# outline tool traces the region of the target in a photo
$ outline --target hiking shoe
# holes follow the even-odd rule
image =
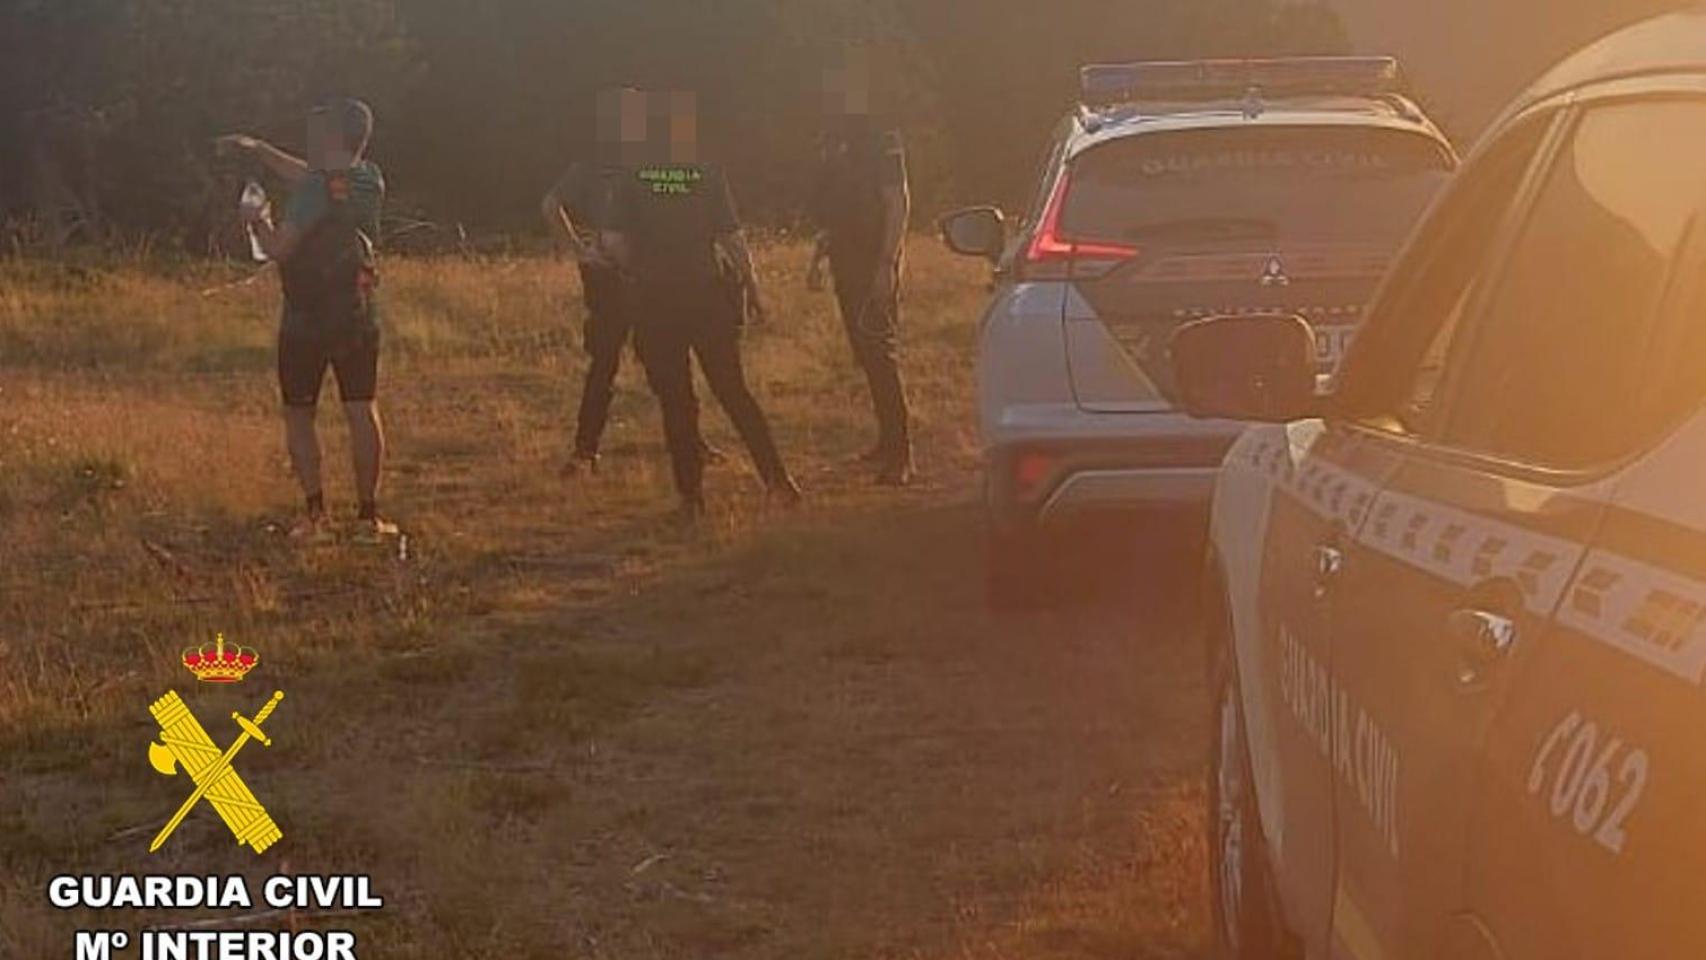
[[[360,543],[373,544],[380,543],[397,538],[402,534],[398,525],[378,517],[358,519],[354,536],[356,541]]]
[[[560,472],[560,476],[565,479],[569,479],[585,474],[595,474],[598,469],[599,455],[595,453],[576,452],[565,462]]]
[[[320,544],[333,540],[333,532],[325,513],[308,513],[298,517],[286,530],[286,537],[293,542],[308,544]]]

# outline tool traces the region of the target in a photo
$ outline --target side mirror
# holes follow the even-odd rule
[[[1007,235],[1005,217],[999,208],[985,206],[964,209],[949,214],[941,219],[939,225],[944,242],[953,251],[962,255],[982,257],[994,262],[999,260],[1006,245]]]
[[[1307,321],[1297,315],[1259,314],[1208,318],[1183,325],[1172,336],[1170,351],[1179,398],[1187,412],[1196,417],[1283,423],[1319,414],[1322,405],[1317,393],[1317,370],[1314,333]]]

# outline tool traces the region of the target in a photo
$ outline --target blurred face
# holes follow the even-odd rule
[[[825,116],[832,120],[868,115],[870,111],[869,71],[865,54],[861,49],[848,47],[842,50],[836,62],[824,70],[822,81],[822,100]]]
[[[689,91],[673,91],[661,96],[662,118],[666,129],[668,158],[671,163],[692,163],[698,161],[696,93]]]
[[[644,92],[631,89],[613,89],[600,92],[597,101],[596,133],[601,155],[608,160],[613,159],[625,164],[640,163],[648,137],[647,98]]]

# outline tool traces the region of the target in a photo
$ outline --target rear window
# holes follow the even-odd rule
[[[1195,130],[1137,135],[1095,147],[1075,159],[1061,224],[1064,237],[1159,245],[1252,241],[1361,241],[1396,245],[1408,232],[1425,205],[1450,174],[1452,160],[1439,144],[1424,135],[1375,128],[1302,126]]]

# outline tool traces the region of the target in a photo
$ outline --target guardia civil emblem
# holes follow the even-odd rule
[[[282,838],[282,831],[232,765],[238,755],[252,739],[269,748],[272,744],[262,727],[281,702],[285,693],[276,690],[252,718],[233,711],[231,717],[239,732],[222,751],[178,693],[173,689],[150,705],[150,711],[160,729],[159,741],[149,743],[148,758],[153,769],[169,777],[185,772],[196,786],[151,842],[150,853],[160,849],[186,817],[205,798],[240,845],[247,845],[258,855]],[[248,647],[227,647],[221,634],[211,651],[204,647],[184,651],[182,664],[203,683],[239,683],[259,662],[258,654]]]

